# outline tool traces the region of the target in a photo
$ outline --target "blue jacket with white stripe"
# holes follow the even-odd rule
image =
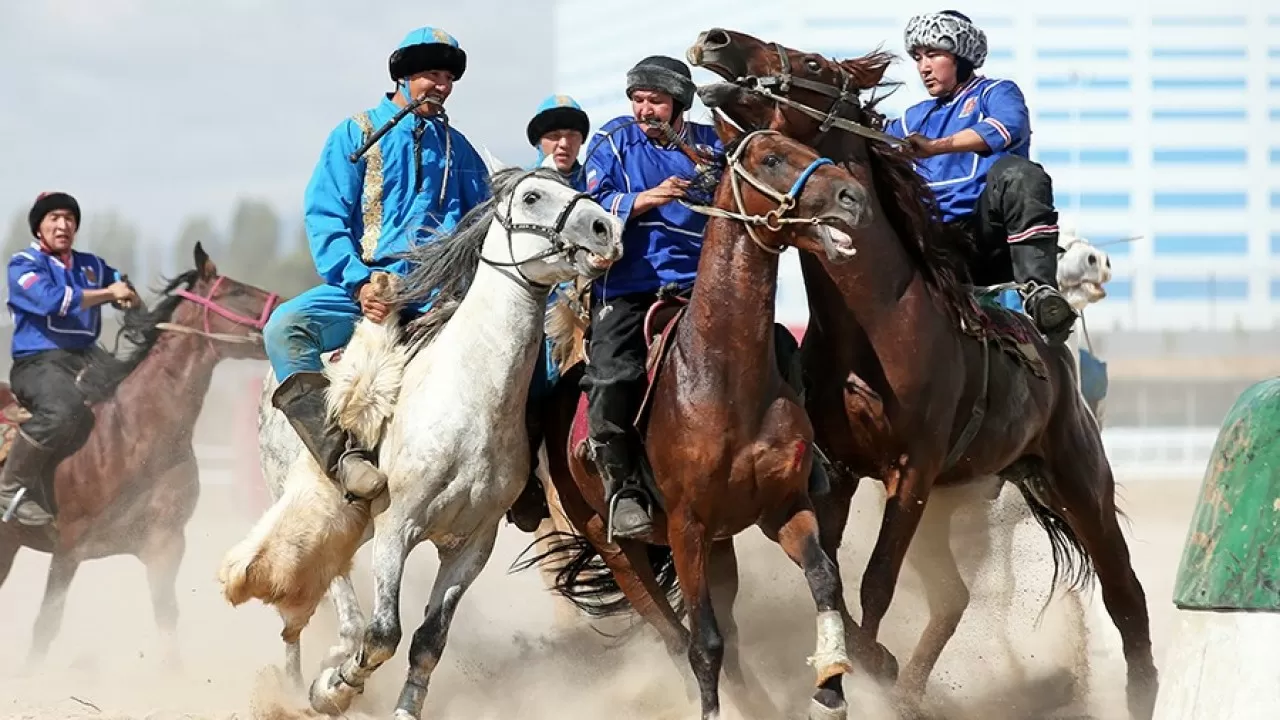
[[[693,284],[702,246],[702,234],[707,221],[706,216],[693,212],[678,202],[671,202],[637,215],[631,212],[637,196],[643,191],[654,188],[673,175],[692,180],[696,173],[694,164],[677,146],[651,141],[631,116],[621,116],[606,123],[592,138],[585,165],[587,190],[596,201],[624,222],[623,256],[604,277],[593,282],[593,294],[605,299],[633,293],[652,293],[671,282],[685,289]],[[684,121],[681,138],[693,147],[723,153],[723,147],[712,126]]]
[[[930,98],[907,109],[901,118],[894,119],[886,125],[886,132],[897,137],[918,134],[930,139],[944,138],[966,129],[974,129],[983,139],[991,151],[984,153],[963,152],[945,154],[917,160],[917,168],[936,195],[944,222],[949,222],[972,214],[985,187],[988,171],[1002,155],[1011,154],[1029,158],[1031,135],[1029,112],[1022,92],[1012,80],[974,76],[948,98]]]
[[[104,288],[121,279],[120,273],[95,254],[72,250],[66,257],[50,256],[34,241],[28,248],[14,254],[8,264],[8,306],[15,326],[10,355],[18,358],[53,349],[78,350],[93,346],[98,340],[101,330],[101,304],[85,309],[81,303],[84,291]]]

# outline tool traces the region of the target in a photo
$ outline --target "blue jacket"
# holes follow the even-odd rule
[[[955,92],[949,100],[930,98],[907,109],[903,116],[887,123],[886,132],[897,137],[918,134],[931,139],[944,138],[970,127],[980,135],[992,151],[985,153],[951,153],[917,160],[917,167],[936,195],[944,222],[971,215],[986,184],[987,173],[998,158],[1007,153],[1029,158],[1031,133],[1028,109],[1022,92],[1013,81],[976,76]]]
[[[461,132],[449,127],[449,157],[445,158],[446,138],[442,121],[407,115],[354,165],[347,157],[364,143],[365,133],[357,116],[344,120],[330,134],[304,196],[305,228],[317,271],[327,284],[342,287],[352,298],[376,268],[400,275],[408,274],[409,262],[394,257],[431,238],[433,232],[453,229],[466,213],[489,197],[488,170],[479,154]],[[369,131],[378,130],[400,109],[386,96],[379,105],[367,111]],[[442,182],[445,197],[440,201]]]
[[[120,273],[95,254],[72,250],[70,269],[60,259],[42,251],[38,243],[32,243],[29,248],[15,253],[9,261],[8,269],[9,307],[14,326],[11,355],[18,358],[54,349],[78,350],[93,346],[98,340],[101,330],[101,304],[87,309],[80,306],[84,291],[104,288],[121,279]]]
[[[624,221],[623,256],[604,276],[593,283],[593,293],[599,297],[610,298],[631,293],[652,292],[671,282],[685,288],[693,284],[702,246],[702,234],[707,221],[706,216],[693,212],[678,202],[672,202],[636,216],[630,213],[637,195],[660,184],[672,175],[692,179],[695,175],[694,163],[677,147],[657,144],[649,139],[629,115],[610,120],[593,136],[586,162],[587,190],[604,208]],[[693,146],[723,152],[722,144],[711,126],[686,121],[681,132],[684,140]]]

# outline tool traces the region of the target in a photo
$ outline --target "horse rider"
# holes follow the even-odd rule
[[[1025,305],[1028,313],[1051,344],[1060,344],[1068,337],[1077,315],[1057,289],[1058,218],[1053,199],[1051,179],[1042,166],[1030,160],[1031,129],[1028,109],[1020,88],[1012,80],[992,78],[977,74],[987,55],[987,37],[966,15],[950,10],[911,17],[904,31],[905,45],[930,96],[887,124],[886,132],[906,140],[921,172],[936,196],[944,222],[961,228],[976,240],[977,256],[969,262],[972,281],[980,287],[1013,281],[1029,285]]]
[[[94,416],[76,377],[103,351],[96,346],[101,330],[101,305],[111,302],[125,309],[139,304],[138,296],[118,271],[97,255],[72,249],[82,217],[77,199],[64,192],[45,192],[39,195],[27,215],[34,242],[11,257],[8,266],[9,307],[14,323],[10,385],[17,400],[32,416],[19,427],[0,477],[0,517],[8,513],[26,526],[51,526],[56,512],[52,481],[56,464],[81,448],[94,426]]]
[[[536,109],[526,128],[527,139],[537,152],[535,165],[555,170],[569,186],[580,192],[586,192],[585,172],[577,157],[590,131],[590,118],[572,97],[557,94],[546,98]],[[549,337],[544,339],[530,385],[526,415],[532,461],[530,476],[524,489],[507,514],[508,520],[524,532],[533,532],[548,514],[545,492],[537,476],[538,452],[542,442],[541,404],[551,392],[559,378],[559,370],[552,357]],[[549,306],[558,300],[553,292],[548,299]],[[573,282],[569,281],[559,287],[572,286]]]
[[[653,119],[664,122],[684,144],[702,151],[723,152],[722,144],[711,126],[688,121],[682,115],[691,108],[696,89],[687,64],[667,56],[650,56],[642,60],[626,73],[626,90],[633,114],[608,121],[593,138],[585,162],[587,189],[600,204],[624,222],[623,257],[600,279],[593,283],[587,367],[581,384],[588,397],[589,447],[604,480],[606,497],[614,511],[610,520],[615,535],[626,538],[641,537],[651,529],[651,499],[641,476],[642,444],[633,424],[644,393],[646,347],[643,329],[645,315],[663,287],[672,286],[685,293],[693,284],[701,249],[706,217],[675,201],[685,196],[697,169],[692,159],[658,127],[645,124]]]
[[[327,419],[322,354],[345,346],[360,316],[382,323],[389,311],[368,282],[375,271],[404,276],[410,271],[409,262],[399,257],[414,244],[429,241],[433,233],[447,231],[489,196],[487,165],[464,135],[450,125],[443,106],[467,67],[467,56],[455,38],[439,28],[425,27],[411,31],[389,57],[389,73],[395,87],[374,107],[340,122],[328,137],[304,196],[305,227],[312,256],[323,283],[278,306],[264,329],[265,348],[279,386],[272,397],[273,405],[283,412],[320,467],[351,496],[370,499],[385,487],[386,477],[374,464],[373,449],[356,447],[347,433]],[[420,103],[354,162],[348,158],[404,108]],[[402,311],[411,315],[424,309],[420,304]]]

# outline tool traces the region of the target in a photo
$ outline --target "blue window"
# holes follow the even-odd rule
[[[1123,47],[1097,47],[1095,48],[1041,48],[1036,50],[1036,57],[1041,60],[1086,60],[1091,59],[1126,60],[1130,59],[1130,51]]]
[[[1089,27],[1128,27],[1130,23],[1129,18],[1121,16],[1045,16],[1036,18],[1036,25],[1044,27],[1072,27],[1076,28]]]
[[[1041,121],[1049,122],[1070,121],[1073,117],[1073,113],[1069,110],[1038,110],[1036,114],[1036,120]]]
[[[1187,77],[1161,76],[1152,78],[1152,89],[1157,90],[1247,90],[1247,78],[1243,76],[1221,76]]]
[[[1246,148],[1154,148],[1153,153],[1153,164],[1158,165],[1181,164],[1247,166],[1248,153]]]
[[[1280,232],[1272,232],[1270,236],[1270,253],[1273,255],[1280,255]]]
[[[1153,48],[1152,53],[1153,59],[1162,60],[1247,60],[1249,50],[1245,47],[1165,47],[1163,48]]]
[[[1270,109],[1270,120],[1273,122],[1280,122],[1280,107],[1274,107]]]
[[[1045,149],[1037,151],[1037,161],[1043,164],[1068,164],[1072,162],[1073,154],[1071,150],[1063,149]]]
[[[1280,46],[1276,46],[1269,49],[1269,57],[1272,59],[1280,59]]]
[[[1243,108],[1155,108],[1152,112],[1152,119],[1156,121],[1210,121],[1219,122],[1247,120],[1247,110]]]
[[[1131,164],[1130,152],[1127,148],[1109,149],[1092,149],[1086,148],[1080,150],[1080,163],[1087,165],[1127,165]]]
[[[1079,193],[1079,210],[1107,210],[1128,209],[1130,205],[1130,195],[1126,192],[1118,193]]]
[[[1271,76],[1269,79],[1269,87],[1274,90],[1280,89],[1280,76]]]
[[[1270,296],[1273,302],[1280,302],[1280,279],[1272,278],[1270,281],[1269,286]]]
[[[1037,111],[1036,120],[1044,122],[1069,122],[1076,119],[1083,121],[1103,122],[1118,121],[1128,121],[1131,117],[1131,111],[1126,108],[1093,108],[1075,111],[1064,109],[1042,109]]]
[[[1272,190],[1270,194],[1270,205],[1271,209],[1276,210],[1280,210],[1280,190]]]
[[[1132,298],[1132,280],[1125,278],[1114,278],[1104,286],[1107,292],[1107,301],[1130,301]]]
[[[1036,79],[1036,88],[1042,90],[1067,90],[1078,89],[1101,90],[1129,90],[1131,81],[1126,77],[1096,77],[1080,76],[1073,78],[1069,76],[1041,76]]]
[[[1157,191],[1154,195],[1154,208],[1158,210],[1243,210],[1248,208],[1248,192],[1210,191]]]
[[[1152,18],[1152,25],[1159,27],[1245,27],[1248,19],[1244,16],[1213,16],[1179,15],[1177,16],[1156,16]]]
[[[1177,301],[1193,300],[1198,301],[1211,300],[1246,300],[1248,295],[1248,278],[1232,277],[1211,277],[1200,279],[1181,278],[1177,279],[1156,279],[1153,284],[1153,295],[1156,300]]]
[[[1269,160],[1271,165],[1280,165],[1280,147],[1272,147],[1270,150],[1270,155]]]
[[[1130,120],[1130,110],[1122,108],[1109,109],[1107,108],[1099,108],[1097,109],[1087,109],[1080,111],[1080,116],[1082,120],[1093,121],[1101,121]]]
[[[1157,233],[1154,238],[1154,251],[1156,255],[1246,255],[1248,250],[1248,234],[1206,234],[1184,233]]]

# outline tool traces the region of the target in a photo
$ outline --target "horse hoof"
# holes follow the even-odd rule
[[[395,709],[393,716],[393,720],[419,720],[419,717],[403,709]]]
[[[878,680],[885,683],[896,683],[898,679],[900,670],[895,656],[885,646],[877,643],[876,648],[874,666],[867,670]]]
[[[829,690],[822,689],[811,700],[807,716],[808,720],[847,720],[847,705],[843,698],[839,697],[836,693]]]
[[[335,716],[344,714],[349,708],[355,693],[356,689],[347,684],[340,679],[336,668],[327,668],[320,673],[310,687],[309,696],[309,701],[313,710],[326,715]]]

